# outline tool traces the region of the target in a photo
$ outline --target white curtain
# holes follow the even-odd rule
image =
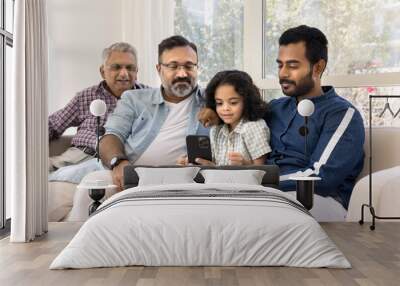
[[[47,231],[47,165],[48,151],[47,110],[47,37],[45,0],[17,0],[15,4],[15,33],[13,50],[14,54],[13,93],[9,103],[11,107],[9,124],[7,127],[10,131],[9,146],[6,146],[8,167],[10,168],[10,180],[12,208],[11,215],[11,233],[10,242],[28,242]]]
[[[147,1],[139,0],[122,0],[122,22],[123,40],[130,43],[136,47],[138,51],[138,56],[139,70],[138,77],[140,82],[155,87],[160,86],[160,81],[155,67],[158,62],[158,44],[164,39],[174,34],[174,20],[175,0],[151,0]]]

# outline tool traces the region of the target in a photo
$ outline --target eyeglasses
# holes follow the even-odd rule
[[[112,65],[108,65],[108,67],[111,71],[116,72],[118,72],[124,68],[129,72],[137,72],[137,67],[134,65],[126,65],[114,64],[110,64]]]
[[[171,62],[171,63],[164,64],[166,63],[161,63],[159,64],[167,68],[168,70],[172,71],[176,72],[175,71],[179,70],[180,67],[182,67],[185,71],[190,72],[194,71],[197,67],[197,63],[193,63],[189,62],[183,64],[179,64],[175,62]]]

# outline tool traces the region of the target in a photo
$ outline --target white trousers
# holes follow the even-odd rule
[[[49,158],[49,172],[52,172],[63,167],[77,164],[93,158],[94,157],[85,153],[80,149],[76,147],[69,147],[66,151],[59,155],[58,156],[54,156]]]
[[[314,194],[313,203],[313,208],[309,211],[318,222],[340,222],[345,220],[347,213],[346,209],[337,201],[331,197],[324,197]],[[295,198],[296,198],[296,192],[285,192]]]

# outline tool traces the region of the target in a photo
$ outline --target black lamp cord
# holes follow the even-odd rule
[[[305,138],[305,148],[304,153],[306,158],[308,158],[307,147],[307,143],[308,127],[308,116],[306,116],[304,117],[305,121],[305,136],[304,134]]]
[[[97,124],[96,133],[97,137],[96,152],[97,161],[99,162],[99,144],[100,128],[100,116],[97,116]]]

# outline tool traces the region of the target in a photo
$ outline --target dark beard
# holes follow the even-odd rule
[[[312,78],[312,70],[309,70],[311,71],[296,84],[295,82],[287,80],[280,80],[280,83],[290,83],[295,85],[295,88],[293,92],[287,93],[286,92],[282,90],[283,93],[288,96],[293,97],[299,97],[303,96],[307,94],[314,88],[315,84]]]

